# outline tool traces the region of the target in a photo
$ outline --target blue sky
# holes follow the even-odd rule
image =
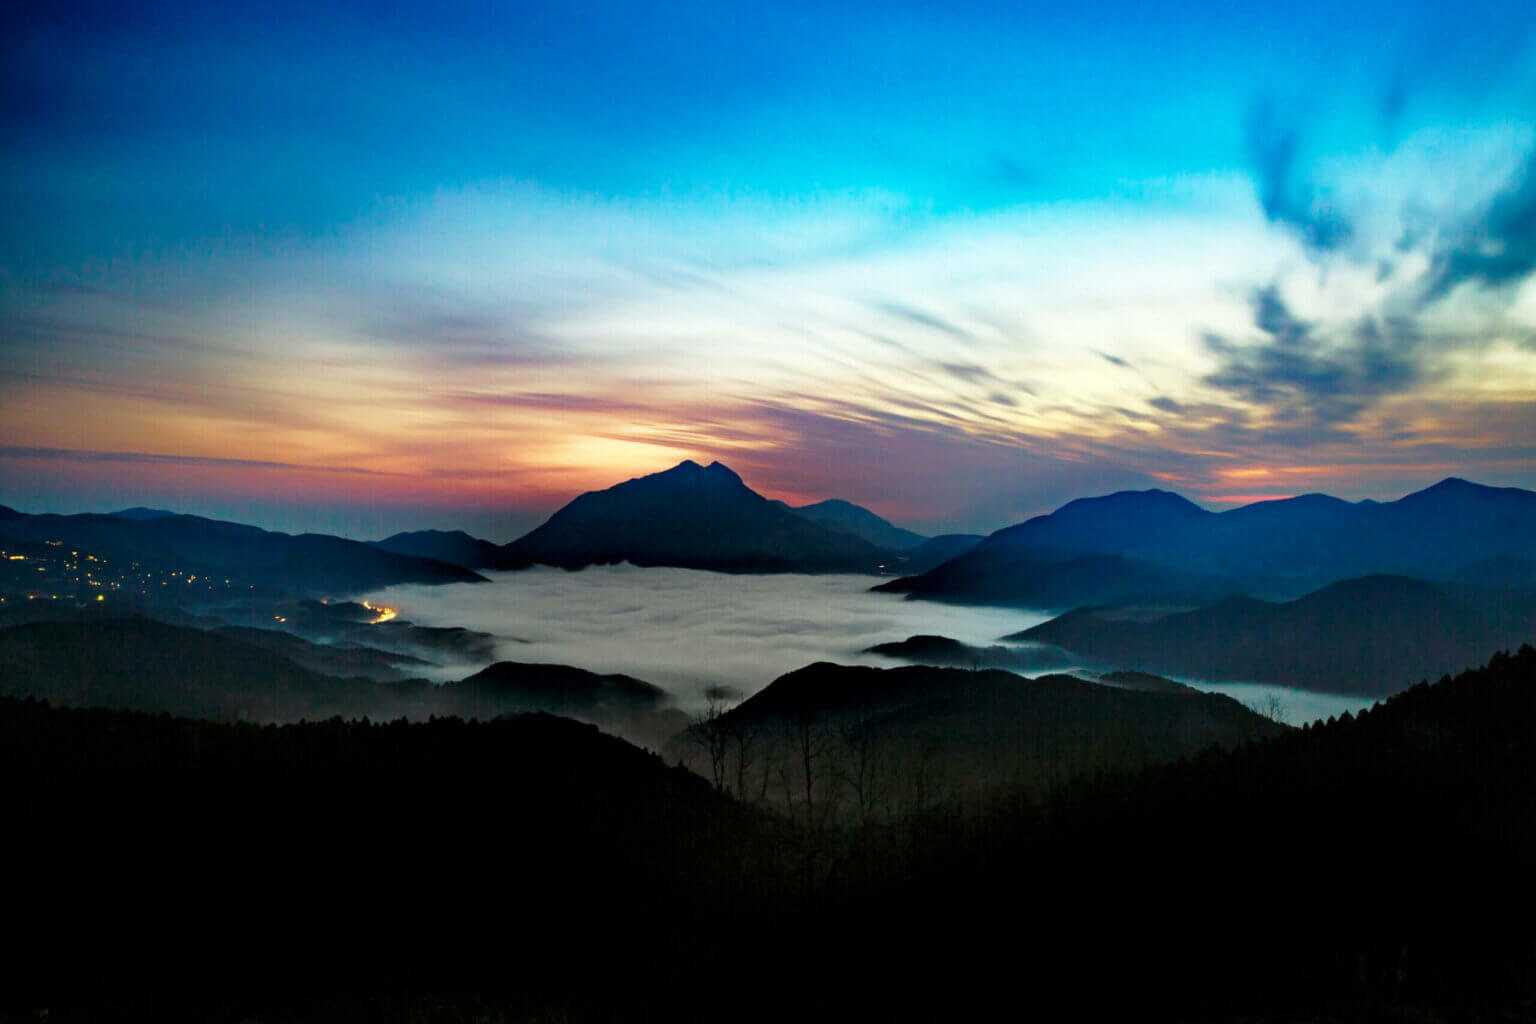
[[[503,540],[577,491],[693,457],[724,459],[769,494],[848,498],[928,528],[994,528],[1088,491],[1159,484],[1211,502],[1320,489],[1355,496],[1394,494],[1449,474],[1536,486],[1536,292],[1528,285],[1536,257],[1536,41],[1521,5],[909,4],[202,5],[174,3],[10,5],[0,75],[0,503],[58,509],[149,502],[348,531],[464,523]]]

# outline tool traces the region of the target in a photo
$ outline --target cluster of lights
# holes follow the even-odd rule
[[[385,606],[376,606],[365,600],[361,602],[363,607],[374,613],[376,617],[368,624],[379,624],[391,621],[399,616],[397,609]]]
[[[78,597],[82,600],[90,600],[90,591],[97,591],[93,597],[96,602],[105,602],[105,591],[135,592],[146,597],[156,585],[167,589],[172,581],[205,592],[230,589],[234,584],[231,579],[216,580],[207,575],[178,570],[163,572],[140,566],[139,562],[129,562],[126,567],[108,568],[108,559],[74,550],[56,556],[16,553],[0,550],[0,564],[17,563],[36,563],[35,571],[46,575],[36,584],[23,584],[30,600]],[[57,540],[44,541],[48,547],[61,548],[64,542]],[[39,593],[39,586],[62,591],[58,593]],[[78,591],[90,587],[82,597]]]

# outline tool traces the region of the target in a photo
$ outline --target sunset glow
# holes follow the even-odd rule
[[[266,526],[369,534],[398,528],[463,526],[506,541],[577,493],[689,459],[726,461],[763,493],[799,501],[843,496],[923,530],[990,530],[1084,493],[1164,485],[1217,505],[1264,484],[1357,497],[1398,495],[1453,471],[1491,483],[1536,485],[1536,249],[1532,240],[1536,73],[1528,19],[1515,10],[1311,10],[1307,17],[1189,10],[1187,24],[1129,21],[1112,41],[1083,21],[1004,11],[907,12],[876,33],[851,13],[801,8],[802,31],[827,42],[816,60],[787,60],[780,11],[748,9],[723,22],[604,8],[574,37],[557,10],[529,25],[494,7],[376,17],[294,8],[212,22],[170,4],[105,30],[42,18],[7,41],[6,72],[57,99],[33,112],[8,107],[7,221],[0,260],[0,503],[71,511],[130,502],[221,514],[238,507]],[[1425,64],[1428,39],[1460,56]],[[395,100],[387,125],[372,106],[382,94]]]

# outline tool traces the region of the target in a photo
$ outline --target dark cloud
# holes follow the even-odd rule
[[[959,380],[968,384],[994,382],[998,381],[997,377],[984,367],[974,363],[953,361],[941,361],[933,364],[938,368]]]
[[[1272,221],[1294,229],[1310,247],[1325,250],[1336,249],[1349,241],[1353,234],[1352,227],[1339,211],[1331,207],[1311,183],[1302,177],[1296,166],[1301,134],[1295,123],[1282,117],[1272,101],[1261,101],[1250,110],[1245,126],[1245,143],[1251,167],[1258,179],[1260,199],[1265,214]]]
[[[1511,184],[1467,233],[1444,244],[1436,254],[1428,298],[1438,298],[1464,282],[1472,281],[1494,287],[1521,281],[1536,269],[1536,157],[1529,157]]]
[[[1422,336],[1411,322],[1362,320],[1340,336],[1323,336],[1317,325],[1296,316],[1273,286],[1257,290],[1253,297],[1253,323],[1267,338],[1256,344],[1239,344],[1218,335],[1206,335],[1206,347],[1219,359],[1221,366],[1204,381],[1254,405],[1265,407],[1273,422],[1296,429],[1298,439],[1315,439],[1354,418],[1381,397],[1407,390],[1424,380],[1426,373],[1418,357]]]
[[[1127,369],[1131,368],[1131,364],[1124,359],[1105,352],[1099,351],[1097,354],[1106,361],[1114,365]]]
[[[1175,415],[1180,414],[1184,411],[1184,406],[1176,400],[1166,396],[1159,396],[1148,400],[1148,404],[1155,408]]]
[[[897,302],[877,302],[872,308],[921,327],[939,332],[969,344],[975,340],[972,334],[965,329],[936,315]]]

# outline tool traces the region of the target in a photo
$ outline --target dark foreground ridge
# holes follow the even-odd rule
[[[1529,1020],[1536,955],[1530,935],[1536,855],[1536,753],[1528,739],[1536,707],[1536,651],[1528,647],[1453,679],[1415,687],[1365,713],[1139,771],[1083,776],[1042,801],[1023,795],[934,807],[890,822],[843,827],[792,824],[717,795],[706,782],[588,727],[540,715],[486,723],[242,725],[0,700],[0,797],[7,812],[10,891],[3,928],[1,1004],[19,1020],[193,1020],[478,1019],[653,1020],[737,1020],[974,1019],[1004,1004],[1041,1019],[1316,1020]]]

